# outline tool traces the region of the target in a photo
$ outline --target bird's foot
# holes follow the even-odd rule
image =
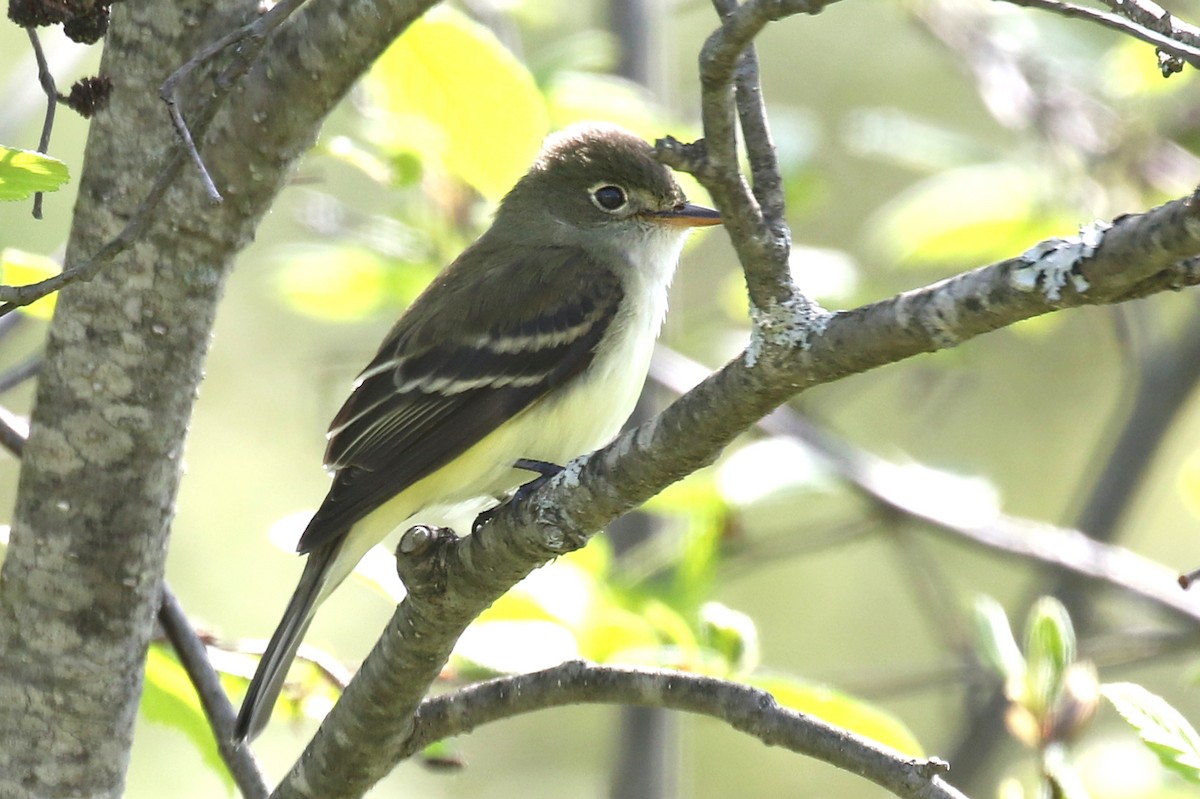
[[[561,465],[539,460],[521,458],[514,462],[514,468],[535,472],[538,476],[532,480],[519,486],[509,501],[498,505],[482,512],[477,516],[472,525],[472,533],[476,533],[496,516],[502,508],[509,504],[518,505],[536,490],[564,469]]]

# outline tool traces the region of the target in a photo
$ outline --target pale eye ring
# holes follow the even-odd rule
[[[625,192],[621,187],[611,184],[603,184],[592,189],[590,193],[591,200],[597,207],[606,212],[611,213],[618,211],[627,205],[628,200]]]

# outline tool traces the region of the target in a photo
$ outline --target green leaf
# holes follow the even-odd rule
[[[1075,661],[1076,647],[1074,631],[1067,609],[1054,597],[1041,597],[1031,610],[1026,626],[1026,644],[1025,651],[1027,663],[1026,678],[1027,691],[1026,704],[1033,713],[1040,718],[1042,714],[1052,708],[1063,689],[1063,682],[1067,669]]]
[[[49,257],[9,247],[0,251],[0,281],[9,286],[22,286],[40,282],[59,273],[61,268],[57,261]],[[56,303],[57,293],[53,293],[28,305],[20,307],[20,311],[36,318],[48,319],[52,316]]]
[[[663,642],[654,626],[641,615],[607,602],[589,616],[587,622],[577,634],[581,657],[600,663],[623,662],[642,662],[646,658],[635,653],[645,653],[660,647]]]
[[[906,755],[921,758],[924,754],[923,749],[911,731],[895,717],[878,707],[825,686],[786,676],[774,675],[761,675],[745,680],[749,685],[769,691],[782,706],[810,715],[880,743]]]
[[[176,728],[186,735],[200,753],[205,764],[221,777],[232,791],[234,783],[219,754],[214,736],[194,688],[182,666],[165,645],[155,644],[149,648],[145,671],[145,683],[140,706],[141,713],[149,720]]]
[[[1133,728],[1148,748],[1156,754],[1165,767],[1192,783],[1200,784],[1200,735],[1184,717],[1165,700],[1134,683],[1111,683],[1101,686],[1102,693]]]
[[[1024,681],[1026,669],[1026,661],[1019,648],[1003,607],[992,596],[980,595],[974,600],[973,617],[976,636],[977,647],[982,659],[990,665],[1009,686]]]
[[[364,248],[353,246],[308,245],[284,255],[285,263],[275,277],[277,287],[287,305],[297,312],[323,320],[344,322],[359,320],[382,308],[397,304],[393,286],[396,275],[405,273],[418,274],[424,284],[425,271],[419,267],[395,266],[382,256]]]
[[[694,614],[711,593],[728,521],[729,507],[716,487],[713,470],[702,470],[669,487],[645,505],[645,509],[683,523],[681,545],[672,577],[669,601],[677,609],[686,614]]]
[[[548,128],[546,107],[531,74],[490,31],[445,5],[427,13],[381,56],[368,75],[366,84],[372,98],[386,113],[373,134],[380,143],[395,149],[419,152],[426,158],[438,158],[446,170],[469,184],[490,200],[498,200],[529,167]]]
[[[693,629],[686,618],[674,608],[658,599],[651,598],[644,601],[641,610],[641,615],[658,633],[661,639],[687,653],[695,653],[699,656],[700,645]]]
[[[745,673],[754,670],[759,664],[761,654],[757,629],[753,619],[748,615],[717,602],[706,602],[700,608],[701,627],[707,645],[725,658],[734,672]]]
[[[551,667],[580,656],[578,644],[571,631],[557,622],[531,620],[527,621],[489,621],[470,625],[456,643],[453,653],[453,664],[467,679],[504,674],[520,674]]]
[[[428,769],[439,772],[455,772],[465,768],[466,764],[465,758],[461,755],[454,743],[446,740],[439,740],[425,747],[420,754],[420,763]]]
[[[0,200],[22,200],[37,192],[46,192],[55,191],[69,179],[69,173],[66,165],[61,161],[37,152],[0,146]]]

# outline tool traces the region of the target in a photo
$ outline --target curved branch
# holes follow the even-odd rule
[[[216,740],[219,755],[228,768],[244,799],[264,799],[269,793],[262,773],[248,748],[238,746],[231,741],[236,714],[222,687],[219,676],[210,662],[204,642],[200,639],[173,591],[164,581],[162,585],[158,620],[195,689]]]
[[[596,665],[582,661],[572,661],[538,672],[486,681],[423,702],[415,715],[413,734],[394,756],[398,761],[445,737],[466,733],[481,725],[527,713],[572,704],[613,704],[666,708],[709,716],[765,743],[821,760],[867,779],[898,796],[913,799],[965,799],[964,795],[943,780],[948,764],[936,759],[915,759],[813,717],[780,706],[768,692],[726,680],[669,670]]]

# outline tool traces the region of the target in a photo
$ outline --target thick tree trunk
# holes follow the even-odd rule
[[[10,546],[0,582],[0,797],[121,796],[147,646],[153,627],[187,427],[225,276],[298,158],[310,146],[322,119],[389,41],[433,2],[313,1],[271,36],[254,67],[234,88],[208,134],[203,152],[226,202],[211,207],[190,164],[167,192],[138,241],[90,282],[73,284],[62,292],[51,328],[24,460]],[[253,14],[257,3],[148,1],[115,5],[101,70],[115,81],[112,104],[92,122],[67,257],[68,266],[90,256],[124,227],[159,174],[176,140],[158,91],[163,80],[204,45],[235,24],[214,21]],[[203,101],[214,93],[209,83],[190,93]],[[230,59],[221,56],[212,65],[219,71]]]

